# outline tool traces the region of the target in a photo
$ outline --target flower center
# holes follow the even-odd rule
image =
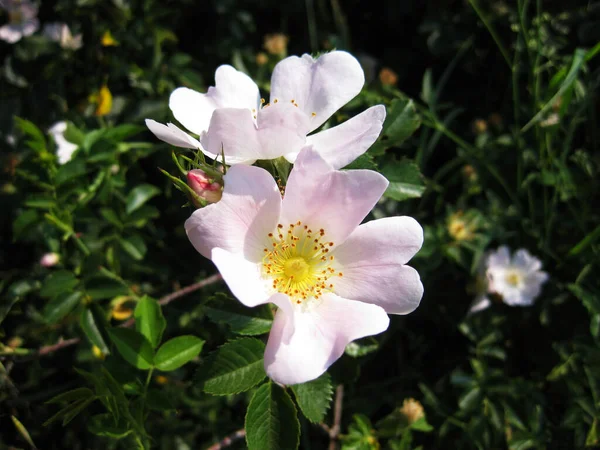
[[[285,230],[283,224],[278,224],[276,232],[267,234],[271,244],[270,248],[265,248],[262,266],[263,276],[272,278],[272,288],[276,291],[289,295],[298,305],[311,298],[317,299],[326,292],[331,292],[334,286],[330,279],[335,276],[342,277],[343,273],[335,270],[332,266],[335,257],[329,254],[334,243],[326,240],[324,229],[314,231],[299,220],[296,224],[290,224]]]
[[[521,275],[515,271],[510,271],[506,274],[505,279],[506,283],[514,287],[518,286],[521,282]]]

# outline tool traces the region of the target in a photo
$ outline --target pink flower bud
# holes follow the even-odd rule
[[[201,198],[205,200],[209,203],[216,203],[222,198],[222,185],[216,181],[212,182],[207,176],[205,172],[199,169],[195,169],[188,172],[187,177],[188,186]],[[193,200],[196,206],[200,206],[197,201]]]
[[[59,261],[60,259],[60,255],[56,253],[45,253],[40,260],[40,264],[44,267],[52,267],[56,265]]]

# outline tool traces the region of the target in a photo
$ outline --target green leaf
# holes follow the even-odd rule
[[[175,370],[190,361],[198,355],[202,349],[204,341],[194,336],[188,335],[173,338],[164,343],[158,350],[155,357],[155,367],[163,371],[170,371]]]
[[[368,153],[364,153],[344,168],[344,170],[377,170],[377,165],[372,155]]]
[[[210,307],[206,307],[205,311],[208,317],[215,322],[222,323],[229,325],[232,331],[238,334],[245,335],[261,335],[269,332],[273,323],[272,315],[268,306],[260,308],[248,308],[231,302],[226,305],[219,306],[219,308]]]
[[[413,100],[406,98],[402,99],[397,99],[393,100],[386,117],[381,135],[378,141],[368,152],[374,156],[383,154],[386,149],[399,146],[413,134],[421,126],[421,119],[417,112]]]
[[[421,417],[410,425],[411,429],[418,431],[425,432],[429,432],[433,431],[434,428],[429,424],[427,422],[425,417]]]
[[[60,320],[68,314],[78,305],[83,294],[77,290],[73,292],[65,292],[55,297],[46,304],[42,312],[45,321],[50,324],[58,322]]]
[[[156,187],[152,185],[147,184],[143,184],[136,187],[128,194],[126,202],[126,211],[128,215],[133,212],[145,204],[149,200],[160,193],[160,190]]]
[[[156,300],[148,296],[144,296],[139,300],[134,313],[136,329],[144,336],[148,339],[153,348],[157,348],[161,341],[163,333],[166,327],[166,321],[162,313],[161,307]]]
[[[124,328],[109,328],[107,331],[112,341],[123,358],[128,362],[137,368],[145,370],[150,369],[153,365],[154,353],[150,342],[140,333],[135,330]]]
[[[17,216],[19,217],[14,220],[13,225],[13,234],[14,240],[17,240],[24,236],[28,234],[28,231],[40,221],[40,216],[37,211],[31,210],[26,210]]]
[[[251,400],[248,408],[245,421],[246,439],[249,450],[290,450],[298,448],[300,432],[296,409],[290,397],[281,387],[269,381],[258,388]]]
[[[266,375],[263,364],[264,345],[260,340],[252,338],[243,338],[226,343],[208,356],[199,369],[199,376],[198,381],[205,392],[216,395],[224,395],[235,394],[250,389],[262,381]]]
[[[29,121],[18,117],[14,117],[15,126],[19,129],[21,133],[22,133],[28,137],[26,143],[30,148],[38,153],[38,154],[44,152],[46,149],[46,141],[44,135],[41,131],[36,125]]]
[[[76,388],[78,389],[71,390],[58,395],[47,401],[46,400],[46,404],[58,403],[63,402],[70,402],[87,398],[94,396],[94,393],[88,388]]]
[[[139,235],[135,235],[125,239],[119,239],[119,243],[124,250],[134,259],[138,261],[142,260],[147,252],[147,248],[145,242]]]
[[[96,304],[89,304],[83,311],[80,317],[80,325],[86,336],[90,342],[101,350],[105,354],[110,354],[110,351],[106,342],[106,320],[99,308]]]
[[[30,435],[30,434],[26,428],[15,416],[11,415],[11,419],[15,427],[23,439],[34,449],[38,448],[33,441]]]
[[[85,174],[86,172],[85,160],[81,159],[74,159],[62,165],[61,165],[56,174],[54,181],[57,186],[59,186],[67,182],[73,181],[76,178],[81,176]]]
[[[401,201],[412,198],[420,198],[425,190],[425,183],[417,165],[413,162],[407,159],[396,161],[385,166],[382,170],[383,175],[391,182],[383,195],[397,201]]]
[[[106,276],[96,276],[85,281],[85,291],[88,296],[94,300],[109,299],[123,295],[127,295],[130,293],[128,288],[120,281]]]
[[[103,138],[111,140],[115,142],[120,142],[124,140],[134,136],[145,130],[145,128],[138,125],[128,124],[124,124],[119,126],[105,130]]]
[[[291,386],[291,388],[294,393],[298,405],[306,418],[313,423],[318,423],[323,421],[326,413],[330,406],[333,390],[330,374],[325,373],[318,378],[309,382]]]
[[[585,62],[586,54],[585,50],[581,49],[576,49],[571,66],[565,78],[561,84],[558,90],[554,95],[531,119],[521,130],[521,132],[526,132],[529,128],[543,119],[546,112],[550,110],[556,102],[573,84],[576,80],[580,70],[584,63]]]
[[[46,277],[40,291],[40,296],[46,298],[50,298],[58,296],[60,294],[71,291],[77,286],[78,282],[77,278],[69,271],[63,270],[54,272]]]

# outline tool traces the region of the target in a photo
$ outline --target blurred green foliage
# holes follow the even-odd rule
[[[335,413],[329,404],[336,385],[344,384],[340,444],[343,449],[490,448],[528,449],[581,448],[599,444],[600,396],[600,282],[598,276],[600,242],[598,112],[600,4],[596,2],[415,0],[399,2],[330,1],[184,0],[60,0],[40,4],[40,23],[64,22],[84,39],[80,50],[64,49],[39,33],[11,45],[0,41],[0,149],[2,158],[0,268],[0,448],[89,449],[121,448],[202,449],[246,426],[248,443],[260,448],[260,433],[271,433],[283,448],[299,438],[300,448],[327,449]],[[379,169],[392,183],[373,213],[374,217],[408,214],[425,227],[425,245],[413,261],[426,287],[420,308],[408,317],[394,317],[387,333],[352,344],[325,377],[287,390],[265,380],[262,364],[263,338],[273,318],[269,308],[248,312],[214,284],[176,301],[162,297],[163,308],[154,300],[200,280],[216,270],[189,245],[182,225],[193,209],[159,168],[177,174],[169,149],[144,130],[143,118],[169,121],[168,94],[179,85],[205,91],[218,64],[229,63],[249,73],[265,92],[273,65],[287,54],[316,53],[337,48],[352,51],[362,62],[368,81],[362,93],[331,120],[339,123],[365,107],[383,102],[389,111],[381,139],[352,166]],[[532,308],[512,308],[497,302],[483,312],[468,315],[479,266],[485,251],[503,244],[526,248],[541,259],[551,278]],[[79,147],[70,163],[59,165],[48,127],[59,120],[69,122],[65,137]],[[411,423],[402,402],[416,398],[424,408],[424,416]],[[113,95],[109,114],[98,115],[103,86]],[[290,37],[280,52],[267,35],[280,31]],[[50,269],[39,264],[42,255],[58,253],[60,262]],[[63,348],[47,347],[76,337],[81,341]],[[134,316],[136,329],[118,326]],[[247,404],[261,405],[246,417]],[[237,440],[231,448],[244,448],[244,440]],[[175,154],[179,166],[189,162]]]

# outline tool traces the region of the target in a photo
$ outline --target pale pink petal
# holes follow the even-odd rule
[[[255,263],[262,260],[265,243],[269,242],[268,235],[275,227],[279,217],[281,205],[281,195],[273,178],[268,172],[261,168],[242,165],[237,165],[230,168],[224,178],[224,189],[222,199],[218,202],[197,210],[192,215],[184,224],[188,237],[196,249],[205,257],[211,258],[212,248],[222,248],[232,253],[241,254],[248,260]]]
[[[256,127],[250,111],[245,109],[219,108],[213,113],[208,131],[201,136],[201,143],[206,150],[207,154],[218,155],[223,151],[225,155],[225,160],[227,164],[240,163],[251,163],[258,159],[264,159],[261,145],[259,141]]]
[[[388,182],[383,176],[374,171],[364,170],[336,171],[311,148],[305,148],[299,155],[287,183],[282,209],[282,223],[293,223],[300,221],[314,230],[325,229],[325,239],[339,245],[350,235],[370,211],[386,189]]]
[[[357,266],[349,268],[341,268],[344,277],[336,277],[334,281],[334,291],[342,297],[380,306],[389,314],[399,314],[403,315],[411,313],[419,306],[423,293],[423,287],[418,272],[410,266],[389,264],[390,265]]]
[[[12,44],[17,42],[23,37],[22,31],[19,27],[9,24],[0,27],[0,39]]]
[[[378,105],[368,109],[362,113],[335,127],[322,131],[307,138],[307,145],[312,145],[327,162],[337,169],[344,167],[361,155],[376,141],[380,134],[387,111],[383,105]],[[292,164],[298,154],[289,154],[285,156]]]
[[[423,241],[423,230],[420,224],[410,216],[396,216],[370,221],[359,226],[348,238],[345,243],[339,246],[335,252],[336,262],[344,267],[354,267],[390,264],[406,264],[416,253],[421,248]]]
[[[375,304],[383,308],[388,314],[408,314],[418,307],[423,294],[423,288],[418,272],[412,268],[404,265],[421,247],[423,240],[423,232],[421,226],[411,217],[404,216],[379,219],[359,226],[334,253],[336,268],[343,273],[343,277],[336,277],[333,282],[336,294],[349,299]]]
[[[541,261],[537,258],[533,257],[526,249],[520,249],[513,255],[512,262],[514,266],[524,270],[526,272],[532,272],[537,271],[541,269],[542,265]]]
[[[301,110],[290,103],[278,102],[260,110],[258,117],[258,134],[261,147],[261,159],[275,159],[287,152],[299,152],[305,144],[306,138],[310,126],[308,117]]]
[[[27,21],[21,24],[23,37],[24,36],[29,36],[35,33],[39,28],[39,22],[37,18],[35,18]]]
[[[488,307],[492,305],[490,300],[487,296],[483,295],[478,295],[475,299],[468,312],[468,314],[472,314],[483,310],[488,308]]]
[[[358,61],[348,53],[340,50],[321,55],[317,60],[306,54],[301,57],[292,56],[284,59],[275,66],[271,81],[271,105],[275,99],[285,102],[293,100],[311,119],[311,131],[319,127],[336,111],[347,103],[359,93],[364,83],[364,73]]]
[[[269,293],[270,285],[270,281],[261,277],[261,267],[260,263],[247,261],[242,254],[233,254],[221,248],[214,248],[212,251],[212,260],[217,267],[224,280],[234,296],[245,306],[253,307],[268,302],[270,297]]]
[[[186,133],[175,125],[171,123],[165,125],[150,119],[146,119],[145,122],[147,126],[154,135],[163,141],[174,146],[183,148],[196,149],[202,148],[200,142]]]
[[[286,309],[278,309],[269,337],[265,354],[265,369],[269,377],[275,381],[287,385],[302,383],[315,379],[325,372],[343,353],[347,344],[362,337],[374,335],[385,331],[390,323],[386,312],[378,306],[344,299],[333,294],[325,294],[318,305],[314,305],[305,310],[301,307],[293,309],[293,315]]]
[[[500,246],[496,251],[489,254],[487,261],[487,268],[492,269],[497,267],[499,268],[503,268],[507,267],[510,263],[510,252],[507,246]]]
[[[199,135],[208,129],[213,112],[218,108],[231,108],[258,109],[259,101],[259,90],[253,80],[245,74],[227,65],[222,65],[215,72],[215,87],[210,87],[206,95],[187,88],[177,88],[170,96],[169,106],[177,120],[183,124],[187,129]]]

